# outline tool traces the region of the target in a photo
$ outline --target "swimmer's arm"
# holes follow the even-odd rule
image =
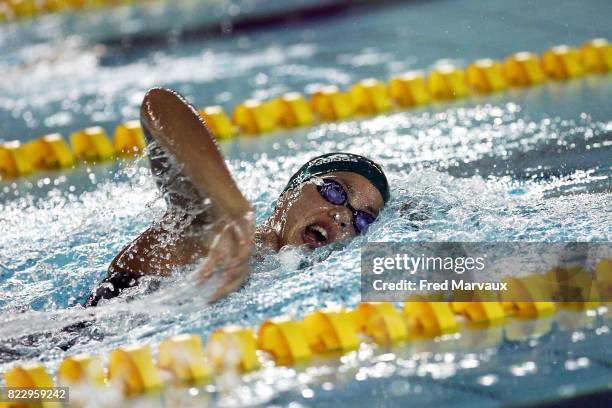
[[[133,241],[124,248],[111,262],[108,272],[109,276],[119,275],[137,277],[147,275],[166,276],[170,274],[174,266],[188,263],[188,259],[183,259],[187,251],[181,251],[181,248],[171,244],[170,232],[165,228],[160,225],[167,223],[163,220],[159,223],[150,227],[142,233]]]
[[[148,274],[162,276],[169,274],[173,265],[177,263],[176,256],[171,246],[163,245],[163,241],[168,233],[158,225],[154,225],[145,231],[129,244],[114,258],[109,266],[107,277],[95,287],[83,306],[96,306],[101,300],[115,298],[124,290],[137,285],[141,277]]]
[[[220,282],[209,300],[214,301],[238,289],[250,273],[250,260],[253,248],[253,221],[249,215],[241,217],[245,223],[232,221],[212,226],[206,235],[211,241],[194,236],[192,240],[185,237],[174,244],[167,243],[171,233],[159,224],[149,228],[127,246],[114,258],[109,267],[108,278],[100,284],[86,302],[85,306],[94,306],[102,299],[108,299],[119,295],[121,291],[138,284],[139,278],[145,275],[167,276],[178,265],[192,264],[198,260],[206,257],[206,261],[197,272],[197,280],[204,283],[213,276],[216,271],[221,271]]]
[[[253,248],[254,219],[250,204],[237,187],[211,134],[195,110],[174,92],[163,89],[153,89],[145,96],[141,109],[141,123],[157,142],[177,159],[183,166],[182,170],[203,197],[208,197],[214,204],[210,215],[214,224],[209,230],[196,223],[191,231],[201,230],[207,237],[192,236],[187,229],[179,239],[168,239],[170,231],[160,225],[149,228],[118,254],[109,267],[109,276],[121,276],[131,283],[130,277],[138,278],[144,275],[168,275],[175,266],[188,264],[207,256],[207,260],[198,273],[199,280],[206,281],[218,270],[223,271],[221,284],[212,299],[218,298],[236,289],[251,272],[248,264]],[[172,218],[173,214],[168,212],[166,218]]]
[[[169,90],[156,88],[149,91],[144,98],[141,110],[141,121],[148,129],[154,138],[183,165],[183,172],[188,176],[195,187],[200,191],[202,196],[210,198],[220,215],[238,216],[252,212],[250,204],[247,199],[243,196],[231,175],[212,135],[197,112],[177,94]]]
[[[250,261],[254,246],[254,220],[252,208],[247,199],[243,196],[231,175],[213,137],[196,110],[186,101],[173,91],[159,88],[150,90],[145,97],[141,109],[141,122],[151,136],[180,163],[182,172],[199,192],[201,197],[208,197],[213,205],[209,215],[213,222],[204,239],[191,241],[196,245],[181,245],[180,256],[174,256],[172,260],[182,264],[204,256],[202,251],[206,251],[206,260],[197,271],[198,280],[206,282],[215,275],[219,276],[220,283],[212,297],[215,300],[238,288],[250,273]],[[181,237],[189,241],[189,233]]]
[[[166,214],[163,219],[151,226],[123,249],[112,261],[108,269],[108,276],[94,289],[92,295],[86,300],[85,306],[96,306],[100,300],[116,297],[124,290],[137,285],[141,277],[145,275],[166,276],[170,274],[175,266],[191,264],[208,254],[209,245],[198,238],[191,240],[185,238],[177,241],[170,230],[178,228],[173,222],[171,214]]]

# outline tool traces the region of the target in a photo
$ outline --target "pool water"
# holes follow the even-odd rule
[[[612,237],[612,76],[590,75],[579,79],[427,106],[417,109],[222,142],[221,146],[239,186],[255,207],[257,222],[265,220],[290,175],[309,158],[328,151],[348,151],[369,156],[384,166],[392,186],[392,200],[365,236],[308,254],[292,248],[258,263],[244,288],[214,305],[206,305],[207,288],[193,287],[187,276],[177,276],[137,288],[130,295],[88,311],[79,306],[102,277],[113,257],[165,210],[144,158],[0,182],[0,372],[20,361],[41,360],[53,368],[63,357],[81,352],[106,353],[118,345],[147,342],[154,344],[175,333],[198,333],[205,337],[214,329],[231,324],[255,326],[268,318],[284,314],[297,318],[314,309],[336,305],[353,306],[360,301],[360,248],[365,242],[464,241],[610,241]],[[443,58],[462,64],[479,57],[499,58],[522,48],[538,52],[557,43],[579,44],[589,38],[612,36],[605,12],[606,2],[537,1],[519,9],[507,1],[437,1],[359,8],[339,15],[294,23],[284,28],[268,28],[165,44],[153,42],[125,48],[114,45],[108,29],[63,39],[62,34],[71,27],[69,18],[47,17],[45,33],[31,22],[0,30],[0,113],[0,138],[25,140],[54,131],[68,132],[95,123],[111,129],[120,121],[136,118],[141,98],[148,86],[161,85],[177,89],[197,106],[220,104],[228,108],[246,97],[266,98],[288,91],[310,91],[315,85],[333,83],[344,86],[367,76],[382,78],[410,69],[426,69]],[[234,402],[288,405],[292,400],[308,406],[337,405],[338,401],[356,406],[400,405],[408,398],[416,404],[489,405],[524,403],[573,395],[609,387],[612,370],[608,311],[603,308],[589,313],[560,313],[552,321],[514,322],[512,327],[466,331],[450,339],[415,342],[389,351],[365,346],[341,359],[322,359],[312,367],[285,368],[271,367],[241,379],[215,385],[199,397],[227,404]],[[76,335],[57,331],[68,324],[94,318],[96,323]],[[113,24],[146,20],[147,16],[118,17]],[[32,42],[23,41],[23,33],[32,33]]]

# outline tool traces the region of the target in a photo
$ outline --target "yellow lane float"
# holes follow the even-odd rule
[[[343,309],[328,309],[315,311],[305,316],[303,323],[307,341],[311,349],[318,352],[341,351],[356,349],[359,344],[359,339],[356,332],[356,328],[350,315]]]
[[[62,168],[68,168],[74,165],[75,159],[73,154],[69,147],[60,134],[55,133],[30,141],[24,145],[24,149],[35,169],[44,170]]]
[[[216,372],[231,371],[245,372],[259,367],[257,348],[272,354],[277,364],[293,364],[310,359],[312,352],[347,351],[358,347],[360,340],[356,332],[362,332],[379,345],[387,346],[412,337],[434,337],[458,331],[458,324],[453,312],[464,315],[472,322],[491,322],[503,319],[504,311],[516,317],[536,319],[509,319],[502,328],[508,340],[521,341],[547,333],[551,328],[551,318],[544,316],[555,311],[555,304],[547,301],[557,286],[566,281],[582,283],[578,287],[589,288],[586,271],[559,268],[544,275],[536,274],[518,278],[508,278],[509,296],[501,304],[491,298],[491,292],[453,294],[453,302],[443,301],[441,296],[416,296],[404,303],[402,316],[392,303],[361,303],[350,313],[341,308],[318,310],[307,315],[302,322],[283,317],[268,320],[260,326],[257,341],[250,328],[230,327],[219,329],[211,334],[204,354],[199,335],[181,335],[165,340],[159,346],[155,365],[149,345],[121,347],[111,352],[108,361],[108,382],[99,356],[80,355],[64,359],[58,369],[58,383],[65,386],[84,382],[99,386],[108,383],[118,385],[126,396],[134,396],[177,381],[192,383],[212,375],[205,360],[206,353]],[[4,375],[4,384],[9,387],[40,388],[51,387],[53,383],[44,366],[27,364],[10,369]],[[470,330],[463,333],[458,344],[469,347],[479,346],[492,347],[501,341],[502,326],[497,325],[485,330]],[[596,266],[595,275],[598,282],[610,284],[612,272],[612,260],[604,259]],[[453,346],[452,342],[435,342],[442,345],[440,350]],[[597,304],[585,302],[584,306],[591,307]],[[415,343],[416,350],[423,344],[431,343]]]
[[[275,129],[275,123],[268,104],[255,99],[249,99],[239,104],[234,110],[232,118],[233,123],[241,129],[245,134],[253,134],[269,132]]]
[[[15,367],[4,373],[4,386],[8,388],[24,388],[33,389],[50,388],[54,386],[53,381],[42,364],[27,364],[26,365]],[[36,405],[17,404],[16,406],[39,406],[45,408],[59,408],[63,406],[60,402],[42,402]],[[16,405],[7,403],[5,406],[11,407]],[[1,402],[0,406],[4,406]]]
[[[256,343],[252,329],[247,328],[241,328],[234,325],[214,331],[210,336],[206,350],[209,360],[216,371],[220,371],[237,370],[243,372],[249,371],[259,367],[259,361],[256,354]]]
[[[543,53],[541,61],[543,69],[546,75],[552,79],[559,80],[565,80],[573,77],[577,77],[583,75],[584,71],[581,61],[580,53],[578,49],[564,45],[560,45],[551,48]]]
[[[427,78],[427,88],[430,95],[433,99],[444,100],[463,97],[468,94],[468,88],[465,79],[465,73],[459,68],[450,64],[444,64],[438,66],[431,71]]]
[[[479,59],[470,64],[465,71],[467,85],[476,92],[484,94],[506,89],[508,85],[503,73],[501,62],[488,59]]]
[[[452,310],[456,313],[465,316],[470,321],[476,323],[491,323],[498,322],[505,318],[505,313],[501,303],[494,301],[485,301],[481,302],[473,301],[468,302],[452,302],[451,305]]]
[[[311,356],[311,351],[307,341],[303,326],[301,322],[293,321],[286,317],[279,317],[265,321],[260,327],[257,338],[257,344],[258,348],[270,353],[278,364],[282,364],[289,365],[308,360]]]
[[[238,128],[243,134],[260,134],[278,129],[312,125],[316,119],[331,121],[347,119],[356,114],[375,114],[389,110],[392,104],[404,108],[414,107],[428,102],[432,99],[445,100],[466,96],[469,91],[484,94],[505,89],[509,86],[534,86],[543,82],[547,76],[551,79],[565,79],[580,75],[584,72],[605,72],[612,69],[612,47],[606,39],[600,38],[586,42],[578,49],[566,46],[557,46],[546,51],[541,57],[531,52],[518,52],[507,57],[502,63],[488,59],[475,60],[463,70],[450,64],[438,65],[426,76],[423,72],[413,71],[392,77],[387,84],[375,79],[362,80],[352,86],[348,92],[343,92],[336,86],[326,86],[315,91],[309,101],[300,93],[288,93],[268,101],[248,100],[236,105],[231,121],[220,106],[207,107],[198,111],[217,139],[226,139],[235,136]],[[90,162],[99,162],[111,157],[130,156],[142,153],[145,144],[137,121],[131,121],[117,126],[111,145],[101,127],[91,127],[74,133],[69,137],[74,157]],[[49,152],[48,146],[41,143],[32,143],[32,154],[23,155],[19,142],[8,142],[0,147],[0,171],[4,176],[13,177],[29,174],[36,170],[70,167],[70,154],[56,152],[57,162]],[[61,140],[56,138],[58,147]]]
[[[30,18],[37,14],[37,4],[36,0],[6,0],[6,3],[16,18]]]
[[[425,75],[422,71],[412,71],[393,77],[389,82],[389,93],[391,98],[401,107],[411,107],[427,103],[431,99],[427,90],[427,85]]]
[[[332,121],[345,119],[353,115],[354,111],[349,95],[340,91],[338,87],[333,85],[324,87],[316,91],[311,98],[311,108],[314,114],[318,116],[321,119],[327,121]]]
[[[532,52],[521,52],[515,53],[507,57],[503,64],[503,70],[505,78],[509,85],[523,87],[536,85],[541,83],[545,80],[545,76],[541,66],[539,57]]]
[[[269,102],[273,117],[277,126],[285,128],[293,128],[303,126],[312,125],[313,121],[313,114],[307,101],[301,93],[294,92],[283,95]]]
[[[416,298],[404,303],[403,314],[408,324],[410,335],[432,337],[452,333],[458,331],[458,325],[449,303],[440,301],[427,301]]]
[[[135,156],[143,153],[146,145],[143,131],[140,122],[137,120],[121,123],[115,130],[112,142],[114,151],[116,154],[124,156]]]
[[[0,2],[0,23],[7,20],[32,18],[41,14],[62,12],[70,9],[74,10],[91,9],[106,6],[116,6],[122,3],[128,3],[134,1],[132,0],[38,0],[4,0]]]
[[[52,12],[56,12],[61,11],[67,9],[72,5],[70,0],[39,0],[38,4],[39,8],[39,11],[45,12],[47,13]]]
[[[126,395],[130,396],[158,389],[162,385],[158,369],[154,363],[150,347],[147,345],[140,345],[136,346],[120,347],[112,351],[109,356],[108,371],[108,377],[110,382],[119,386]]]
[[[0,144],[0,174],[11,178],[31,174],[34,170],[34,168],[29,157],[22,144],[18,141],[11,141]]]
[[[211,376],[211,372],[204,358],[204,353],[200,336],[188,334],[173,337],[165,340],[159,345],[157,357],[157,365],[163,371],[170,374],[172,381],[187,382],[199,381]]]
[[[525,277],[517,278],[512,277],[504,279],[508,287],[508,291],[503,291],[500,295],[500,300],[507,315],[514,316],[521,318],[533,318],[548,315],[554,313],[556,309],[555,305],[551,300],[550,289],[547,287],[542,275],[534,274]]]
[[[210,106],[198,111],[206,124],[217,139],[228,139],[234,136],[236,132],[235,128],[231,121],[221,106]]]
[[[35,364],[27,364],[13,368],[5,372],[3,377],[5,386],[13,388],[36,388],[53,387],[53,382],[43,365],[34,363]]]
[[[600,295],[603,301],[609,302],[612,297],[612,259],[602,259],[596,266],[594,273],[594,278],[599,289]]]
[[[552,300],[559,303],[563,307],[578,309],[593,308],[599,305],[600,296],[597,283],[586,270],[580,267],[573,267],[567,268],[555,267],[550,270],[544,275],[544,279],[550,288]]]
[[[70,142],[74,153],[77,158],[86,161],[104,161],[113,157],[114,153],[113,147],[104,129],[98,126],[91,127],[75,132],[70,135]]]
[[[452,295],[451,308],[455,314],[461,315],[467,318],[472,323],[484,324],[497,323],[504,319],[506,315],[502,305],[498,300],[498,292],[495,291],[481,290],[461,291],[455,290]]]
[[[377,344],[387,346],[407,339],[408,335],[406,325],[401,315],[393,304],[385,302],[383,303],[360,303],[352,313],[353,318],[359,330],[374,340]]]
[[[68,357],[63,360],[58,369],[58,383],[64,385],[72,385],[84,382],[97,385],[103,385],[106,381],[104,369],[101,357],[97,355],[82,354],[76,356]]]
[[[607,39],[599,38],[598,39],[594,39],[583,44],[580,49],[580,55],[582,64],[586,72],[604,72],[612,70],[612,46]]]
[[[375,114],[387,111],[391,108],[391,105],[386,84],[383,82],[373,78],[369,78],[360,81],[351,87],[349,91],[349,96],[355,112],[363,114]]]

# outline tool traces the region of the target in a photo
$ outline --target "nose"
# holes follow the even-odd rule
[[[351,225],[352,221],[352,213],[348,208],[344,207],[337,207],[332,209],[329,213],[330,217],[342,228],[346,228],[347,226]]]

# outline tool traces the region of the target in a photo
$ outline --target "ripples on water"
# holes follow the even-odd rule
[[[418,110],[223,143],[234,178],[256,209],[258,224],[272,211],[274,201],[292,172],[312,156],[329,151],[348,151],[368,156],[384,165],[392,186],[392,199],[366,236],[307,254],[295,249],[285,250],[256,266],[244,289],[209,307],[205,303],[207,288],[192,287],[183,275],[166,279],[153,295],[146,285],[97,309],[85,310],[79,307],[119,250],[165,211],[144,159],[37,176],[0,185],[0,372],[16,358],[39,357],[53,366],[66,354],[59,346],[71,344],[70,352],[107,352],[119,344],[157,341],[170,335],[185,332],[207,335],[212,329],[229,324],[256,325],[264,319],[284,313],[297,318],[316,308],[337,305],[354,306],[359,300],[359,250],[365,241],[610,241],[612,237],[611,152],[610,77],[594,77],[562,84],[549,84],[539,88],[430,106]],[[15,132],[25,139],[53,129],[64,132],[93,122],[109,125],[135,116],[145,88],[160,84],[177,87],[197,104],[229,104],[249,96],[264,97],[322,82],[343,84],[367,75],[381,76],[413,67],[418,59],[404,56],[424,53],[406,49],[401,52],[380,39],[401,34],[400,29],[380,32],[339,56],[326,51],[328,37],[339,31],[323,28],[316,33],[308,30],[288,31],[286,43],[276,43],[271,32],[230,42],[222,38],[212,45],[189,44],[172,51],[131,56],[120,65],[104,59],[103,48],[88,49],[77,39],[26,47],[1,62],[7,75],[1,81],[0,111],[4,135]],[[452,377],[465,364],[490,365],[475,381],[485,387],[498,384],[497,363],[486,351],[413,354],[411,350],[386,362],[375,359],[367,345],[343,360],[345,378],[371,379],[420,374],[442,379]],[[288,368],[257,375],[247,393],[253,401],[283,387],[300,389],[302,399],[312,397],[306,383],[319,381],[317,393],[335,392],[335,381],[325,367],[300,373]],[[435,395],[442,392],[433,384],[407,383],[398,378],[385,391],[397,396]],[[57,330],[71,323],[93,318],[96,322],[79,335],[59,334]],[[514,376],[531,373],[530,352],[511,364]],[[567,362],[570,368],[589,364],[575,359]],[[606,336],[603,324],[590,329]],[[264,379],[266,374],[278,381],[274,387]],[[33,61],[30,54],[47,56],[41,61]],[[369,41],[380,44],[378,48],[367,47]],[[427,63],[435,61],[431,54],[424,57]]]
[[[505,173],[488,177],[455,177],[441,170],[461,167],[475,172],[482,161],[522,155],[533,150],[545,155],[563,145],[584,144],[593,147],[605,143],[611,124],[584,120],[575,122],[556,119],[538,123],[525,121],[519,105],[508,104],[500,106],[486,105],[469,108],[453,108],[435,113],[399,113],[365,120],[331,124],[255,140],[241,140],[223,145],[238,183],[256,209],[258,223],[272,211],[275,198],[292,172],[313,155],[330,150],[345,150],[370,156],[385,166],[393,188],[392,199],[366,236],[307,254],[295,249],[285,250],[256,266],[251,278],[241,291],[212,306],[205,306],[206,289],[192,287],[179,277],[169,279],[156,294],[143,296],[147,286],[136,290],[129,304],[121,298],[93,311],[82,311],[77,305],[86,298],[93,285],[105,275],[107,266],[119,250],[163,212],[163,204],[143,160],[89,169],[80,169],[66,175],[4,184],[2,209],[2,279],[0,283],[3,326],[0,335],[4,338],[56,329],[93,313],[99,321],[87,330],[72,351],[90,351],[138,340],[156,340],[180,332],[208,333],[211,329],[228,324],[254,325],[266,318],[285,313],[296,317],[315,308],[334,305],[352,305],[359,301],[359,250],[365,241],[393,241],[404,242],[430,240],[485,241],[523,240],[528,241],[610,240],[612,220],[610,192],[600,191],[602,183],[609,189],[609,168],[570,171],[565,177],[547,175],[533,162],[534,178],[516,179]],[[59,338],[44,339],[21,350],[27,355],[41,353],[51,358],[58,350],[49,346]],[[546,192],[568,187],[586,189],[593,183],[596,192],[580,194],[559,194],[548,197]],[[563,147],[555,156],[570,166],[571,149]]]

